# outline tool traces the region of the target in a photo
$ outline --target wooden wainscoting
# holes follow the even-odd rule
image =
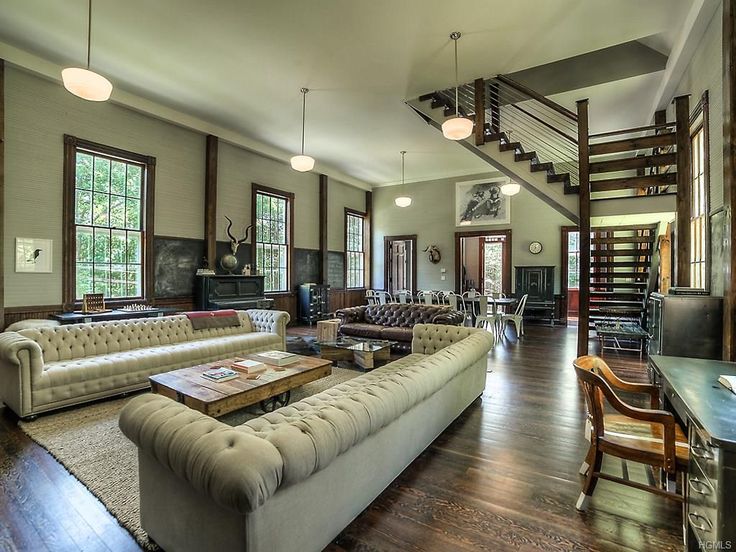
[[[329,307],[331,313],[339,309],[362,305],[365,304],[365,289],[329,289]]]
[[[31,306],[9,307],[5,308],[5,326],[3,329],[13,323],[28,319],[47,319],[53,314],[62,313],[62,305],[58,304],[59,305],[37,305]]]
[[[292,292],[291,293],[269,294],[266,297],[274,299],[274,304],[273,309],[276,310],[285,311],[289,313],[291,319],[290,324],[295,324],[298,320],[298,314],[296,293]]]

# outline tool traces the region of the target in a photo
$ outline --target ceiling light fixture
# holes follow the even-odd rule
[[[515,182],[511,181],[502,185],[500,188],[501,193],[507,196],[511,196],[515,195],[519,193],[521,188],[519,184]]]
[[[91,0],[89,0],[88,5],[87,51],[87,61],[86,68],[73,67],[63,69],[61,73],[64,87],[74,95],[86,100],[100,102],[108,100],[111,94],[113,87],[110,81],[101,75],[90,70],[91,30],[91,19],[92,11]]]
[[[473,121],[464,117],[460,117],[459,112],[459,95],[458,90],[459,86],[458,75],[458,66],[457,41],[461,36],[461,32],[454,32],[450,34],[450,38],[454,43],[455,79],[455,117],[447,120],[442,124],[442,131],[445,138],[452,140],[461,140],[467,138],[471,135],[473,128]]]
[[[291,167],[295,170],[301,172],[306,172],[310,171],[314,168],[315,162],[314,158],[311,157],[304,154],[305,132],[306,95],[310,90],[306,88],[301,88],[300,90],[303,96],[302,115],[301,153],[300,155],[293,156],[291,159]]]
[[[412,202],[412,198],[406,195],[402,195],[395,198],[394,202],[396,206],[404,208],[410,206]],[[405,163],[405,157],[406,151],[401,151],[401,187],[404,192],[404,185]]]

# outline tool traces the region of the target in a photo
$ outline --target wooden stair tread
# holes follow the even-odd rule
[[[612,237],[595,237],[591,238],[591,243],[596,244],[627,244],[650,243],[652,242],[652,236],[614,236]]]
[[[609,262],[594,262],[590,263],[591,268],[615,268],[619,267],[624,268],[638,268],[636,267],[648,268],[651,263],[647,261],[614,261]]]
[[[651,256],[653,250],[649,248],[644,249],[634,248],[627,248],[625,249],[614,249],[616,250],[608,249],[599,249],[591,250],[591,257],[617,257],[621,256],[634,257],[642,257]]]
[[[676,185],[676,172],[670,172],[665,174],[638,176],[627,177],[590,181],[591,192],[596,192],[642,188],[661,186],[672,186]]]
[[[519,149],[521,149],[521,143],[517,142],[506,142],[508,143],[503,143],[499,145],[499,150],[502,151],[511,151]]]
[[[534,151],[529,151],[531,152],[516,153],[515,156],[515,161],[518,162],[527,160],[530,161],[536,158],[538,154]]]
[[[590,155],[597,155],[654,148],[655,147],[663,147],[676,144],[676,135],[673,131],[656,135],[597,143],[589,146]]]
[[[607,273],[603,272],[595,272],[591,271],[591,288],[594,283],[593,278],[603,280],[620,279],[624,278],[631,279],[648,279],[648,273],[630,272],[611,272]]]
[[[547,183],[556,182],[566,182],[570,180],[570,173],[556,173],[547,175]]]
[[[676,153],[666,153],[668,154],[649,155],[620,159],[592,162],[590,164],[590,174],[597,174],[618,171],[661,166],[676,165]]]
[[[605,232],[628,231],[652,231],[657,230],[658,224],[642,225],[633,224],[633,225],[605,226],[591,227],[591,232]]]
[[[530,167],[531,172],[548,171],[553,170],[553,163],[549,162],[542,162],[540,163],[532,163]]]

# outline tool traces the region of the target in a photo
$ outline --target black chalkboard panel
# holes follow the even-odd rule
[[[205,251],[204,241],[195,239],[163,237],[155,236],[154,241],[154,292],[156,298],[186,297],[194,294],[194,279],[197,269],[201,266]]]
[[[305,249],[295,248],[293,252],[293,260],[294,264],[293,277],[293,281],[294,287],[298,287],[302,283],[319,283],[320,261],[320,250]]]
[[[343,252],[328,251],[328,283],[332,289],[345,289],[345,256]]]

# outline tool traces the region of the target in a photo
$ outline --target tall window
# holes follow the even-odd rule
[[[709,283],[706,278],[706,270],[708,250],[708,218],[709,204],[708,161],[707,150],[708,146],[707,125],[707,91],[696,108],[691,139],[691,162],[692,172],[691,199],[690,234],[691,245],[690,250],[690,286],[698,288],[709,288]]]
[[[78,302],[86,293],[102,293],[106,299],[142,299],[146,297],[146,262],[150,260],[146,237],[147,210],[152,209],[152,194],[148,194],[155,159],[66,136],[65,174],[67,201],[64,216],[69,237],[64,255],[65,263],[65,303]]]
[[[505,241],[505,236],[486,236],[485,238],[481,237],[482,251],[483,281],[482,292],[486,294],[499,294],[503,292],[504,255]]]
[[[254,217],[256,226],[255,241],[255,252],[256,266],[260,274],[265,275],[264,282],[266,292],[285,292],[289,290],[289,264],[290,258],[293,194],[254,185],[253,190],[255,212]]]
[[[568,289],[579,289],[580,248],[579,239],[579,232],[575,231],[570,231],[567,235],[568,242],[567,247],[567,285]]]
[[[346,259],[346,288],[362,288],[365,284],[365,258],[364,235],[364,224],[365,214],[346,209],[345,213]]]

